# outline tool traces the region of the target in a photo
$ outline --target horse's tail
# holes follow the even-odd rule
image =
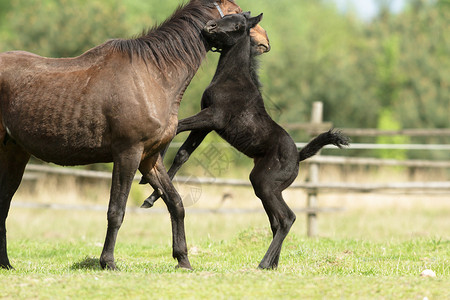
[[[308,144],[299,151],[299,162],[309,158],[315,155],[322,148],[327,145],[332,144],[340,148],[344,146],[348,146],[350,139],[341,132],[342,131],[330,129],[329,131],[322,133],[309,142]]]

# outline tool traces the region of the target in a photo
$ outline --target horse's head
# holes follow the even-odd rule
[[[250,34],[253,43],[254,43],[257,54],[262,54],[270,51],[271,48],[266,30],[258,24],[253,28],[251,29]]]
[[[271,47],[270,48],[270,43],[265,29],[258,24],[253,28],[251,30],[251,34],[252,40],[255,45],[255,50],[258,54],[262,54],[270,51]],[[223,18],[225,15],[236,14],[242,13],[242,9],[232,0],[205,0],[213,4],[216,10],[216,15],[215,19]]]
[[[215,14],[216,18],[220,18],[226,15],[233,14],[237,14],[242,12],[242,9],[232,0],[202,0],[208,3],[208,6],[214,7],[217,11]]]
[[[251,17],[249,11],[244,13],[227,15],[220,19],[212,20],[206,24],[203,30],[203,34],[211,47],[214,47],[219,49],[228,48],[235,44],[243,37],[250,34],[250,30],[254,28],[262,19],[262,14],[256,17]]]

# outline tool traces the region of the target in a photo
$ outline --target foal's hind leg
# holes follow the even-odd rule
[[[261,200],[270,222],[273,235],[273,239],[264,257],[260,263],[258,268],[267,269],[273,269],[277,267],[283,242],[289,232],[291,227],[295,221],[296,217],[292,210],[288,207],[283,198],[281,192],[285,188],[295,179],[297,173],[298,167],[294,165],[282,168],[279,164],[260,160],[255,166],[250,175],[250,179],[254,189],[255,193]]]
[[[0,268],[13,269],[9,261],[7,253],[6,228],[6,220],[9,211],[11,200],[19,185],[22,179],[25,167],[29,159],[30,155],[17,145],[11,140],[5,143],[1,142],[0,145]]]
[[[152,169],[148,168],[152,165],[145,161],[141,164],[140,169],[141,172],[145,178],[152,186],[156,191],[160,191],[163,199],[166,204],[170,214],[172,226],[173,250],[173,258],[178,259],[178,268],[192,269],[188,257],[184,223],[185,212],[181,198],[174,187],[164,167],[161,156],[158,156],[158,160]]]
[[[177,153],[172,164],[168,172],[168,174],[171,181],[182,166],[189,158],[190,156],[201,143],[206,136],[210,131],[203,131],[195,130],[190,133],[187,139],[180,148]],[[154,204],[162,194],[156,189],[144,202],[140,208],[151,208]]]

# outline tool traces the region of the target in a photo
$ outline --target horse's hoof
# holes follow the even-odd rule
[[[110,262],[108,263],[104,261],[101,260],[100,262],[101,268],[105,270],[105,269],[108,270],[113,270],[111,271],[117,270],[116,266],[114,262]]]
[[[152,203],[147,199],[146,199],[141,206],[141,208],[149,208],[153,207],[153,203]]]

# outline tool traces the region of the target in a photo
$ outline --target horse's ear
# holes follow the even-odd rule
[[[249,19],[249,24],[250,28],[252,28],[256,26],[262,19],[263,15],[263,13],[261,13],[261,14],[255,17]]]

